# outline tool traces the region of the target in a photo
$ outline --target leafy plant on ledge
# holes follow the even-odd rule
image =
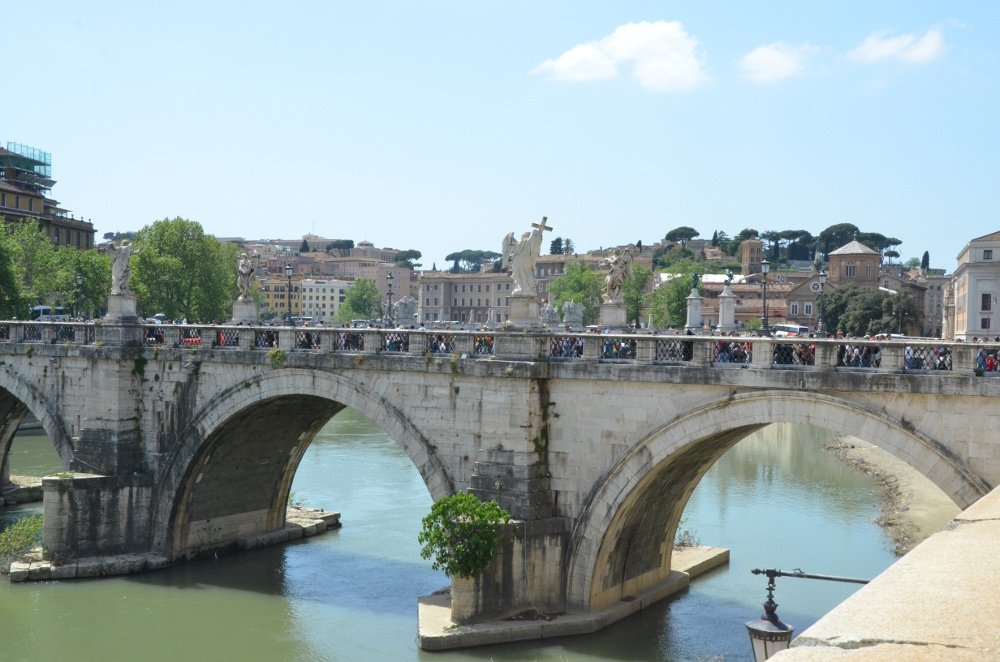
[[[433,559],[432,567],[449,575],[471,578],[480,574],[490,563],[499,544],[498,527],[510,521],[511,517],[496,501],[482,502],[472,494],[461,492],[440,499],[434,503],[430,512],[422,521],[422,529],[418,536],[418,542],[422,545],[421,556],[426,559]]]
[[[278,368],[284,365],[286,361],[286,354],[281,348],[274,348],[267,351],[267,356],[272,366],[273,367]]]

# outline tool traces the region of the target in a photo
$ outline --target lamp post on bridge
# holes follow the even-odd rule
[[[827,274],[822,269],[818,275],[819,288],[818,305],[818,314],[817,337],[825,339],[826,335],[823,324],[823,301],[825,284],[827,279]]]
[[[763,308],[762,335],[766,336],[770,336],[770,333],[768,321],[768,309],[767,292],[768,276],[771,266],[768,260],[764,259],[761,263],[761,272],[763,275]]]
[[[285,265],[285,272],[287,279],[287,290],[286,294],[287,300],[287,309],[288,319],[290,326],[294,327],[295,325],[292,315],[291,297],[292,289],[292,279],[293,267],[290,263]]]
[[[83,279],[82,274],[77,273],[75,277],[76,288],[75,295],[75,305],[74,318],[81,317],[81,298]]]
[[[804,573],[800,570],[789,572],[773,569],[763,569],[755,568],[750,571],[756,575],[764,575],[768,577],[767,599],[763,605],[765,612],[756,620],[747,622],[746,625],[751,642],[755,662],[763,662],[782,650],[789,648],[794,630],[794,626],[782,623],[776,612],[777,605],[773,599],[776,577],[792,577],[851,583],[867,584],[868,580],[826,575]]]
[[[387,326],[391,329],[393,325],[392,320],[392,291],[393,279],[394,277],[392,272],[388,271],[386,275],[387,302],[386,319]]]

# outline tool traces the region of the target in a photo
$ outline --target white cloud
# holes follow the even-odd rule
[[[658,21],[623,24],[610,35],[598,41],[577,45],[553,60],[548,60],[537,66],[531,73],[546,75],[551,80],[574,82],[600,80],[617,77],[620,66],[630,62],[633,66],[632,76],[642,87],[655,91],[683,91],[693,89],[709,80],[703,69],[703,62],[698,53],[698,41],[686,33],[682,24],[676,21]]]
[[[887,32],[880,32],[870,35],[856,48],[849,53],[849,57],[862,62],[876,62],[889,59],[895,59],[911,64],[921,64],[929,62],[942,56],[944,51],[944,41],[939,28],[932,28],[923,35],[919,36],[911,33],[894,36]]]
[[[807,58],[819,49],[809,45],[794,46],[783,42],[777,42],[756,48],[739,59],[737,63],[745,78],[757,83],[766,84],[773,84],[794,76],[801,75],[805,71]]]

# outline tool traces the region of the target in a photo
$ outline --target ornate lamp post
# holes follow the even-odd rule
[[[771,264],[765,259],[761,263],[761,272],[763,275],[763,310],[762,331],[762,335],[766,336],[770,336],[770,333],[768,321],[768,311],[767,292],[768,276]]]
[[[787,649],[790,645],[794,629],[793,626],[782,623],[776,612],[777,604],[773,599],[773,591],[775,587],[775,573],[767,571],[768,580],[767,593],[767,601],[763,603],[764,613],[756,620],[748,621],[746,625],[751,642],[755,662],[763,662],[778,652]],[[754,574],[758,574],[758,570],[753,570]]]
[[[387,326],[391,328],[393,326],[392,319],[392,296],[393,274],[390,270],[386,275],[387,301],[387,305],[386,318]]]
[[[288,317],[289,323],[293,328],[295,325],[292,315],[291,299],[292,287],[292,280],[293,266],[290,264],[286,264],[285,268],[285,272],[287,279],[287,294],[286,292],[287,299]]]
[[[76,287],[75,299],[76,309],[74,317],[81,317],[81,297],[83,278],[81,274],[77,273],[75,277]]]
[[[827,337],[823,325],[823,301],[824,289],[827,278],[826,272],[821,270],[818,276],[819,287],[818,306],[818,314],[817,337],[823,338]]]

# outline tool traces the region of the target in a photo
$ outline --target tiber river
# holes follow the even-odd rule
[[[878,501],[870,479],[838,461],[822,447],[831,435],[822,429],[771,425],[736,446],[706,475],[687,506],[683,528],[694,530],[701,543],[731,548],[731,564],[693,581],[688,590],[593,635],[441,653],[420,652],[415,645],[417,598],[448,585],[448,579],[420,558],[416,535],[432,502],[416,470],[395,443],[355,412],[345,411],[334,418],[309,449],[295,478],[294,496],[309,505],[342,512],[343,529],[288,545],[184,564],[156,572],[120,578],[15,584],[0,579],[0,658],[7,660],[149,661],[252,660],[372,660],[453,662],[463,660],[752,660],[744,622],[760,615],[767,580],[749,573],[753,567],[801,568],[804,572],[872,578],[894,561],[890,541],[874,523]],[[778,578],[776,597],[782,619],[802,631],[859,587],[852,584]],[[40,475],[60,469],[46,437],[18,437],[13,450],[13,474]],[[8,520],[38,507],[4,513]]]

